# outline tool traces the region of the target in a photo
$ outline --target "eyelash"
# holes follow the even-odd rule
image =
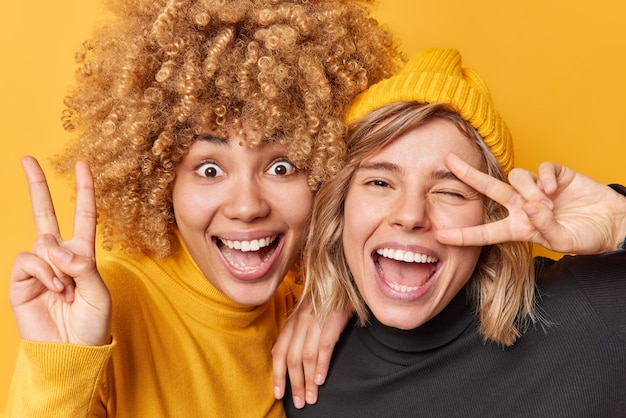
[[[457,192],[449,191],[441,190],[443,191],[438,191],[437,193],[449,196],[460,199],[466,199],[466,197],[464,194]]]
[[[280,164],[289,166],[287,169],[287,173],[281,174],[276,173],[275,175],[280,176],[287,176],[294,173],[296,169],[295,165],[288,160],[286,159],[280,159],[271,163],[270,166],[267,171],[269,171],[275,166]]]
[[[223,174],[223,170],[217,163],[209,161],[206,161],[201,163],[196,166],[195,171],[200,175],[207,178],[213,178],[217,177],[221,174]],[[206,171],[210,168],[214,168],[216,172],[214,175],[208,175]]]
[[[464,200],[468,197],[462,193],[453,191],[444,190],[440,190],[434,193],[447,196],[457,199]],[[389,183],[383,180],[379,179],[371,180],[365,183],[374,187],[383,188],[388,188],[392,186]]]
[[[295,165],[288,160],[284,159],[279,159],[272,162],[267,170],[270,174],[275,175],[280,177],[284,176],[288,176],[292,174],[296,171]],[[204,161],[196,166],[194,170],[201,176],[208,178],[213,178],[218,177],[224,173],[224,170],[217,163],[210,161]],[[277,167],[283,167],[287,166],[285,173],[277,173],[276,171]],[[210,175],[206,172],[211,168],[216,171]],[[271,170],[274,169],[274,172]]]
[[[383,180],[377,179],[376,180],[372,180],[367,182],[367,184],[377,187],[390,187],[389,183]]]

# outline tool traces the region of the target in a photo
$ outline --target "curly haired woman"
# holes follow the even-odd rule
[[[318,184],[338,170],[345,151],[342,116],[349,101],[369,86],[392,74],[401,56],[391,35],[372,18],[362,1],[247,1],[121,0],[108,2],[115,19],[84,44],[76,86],[65,101],[64,127],[77,137],[55,161],[61,173],[76,171],[77,189],[74,237],[62,239],[43,172],[33,157],[22,160],[29,183],[38,238],[30,252],[17,255],[11,278],[10,298],[22,340],[9,399],[9,417],[64,416],[283,416],[283,405],[273,397],[270,349],[300,292],[290,271],[297,259]],[[104,247],[111,251],[95,261],[96,218]]]

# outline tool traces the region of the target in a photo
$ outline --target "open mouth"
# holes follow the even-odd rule
[[[215,237],[215,242],[222,255],[226,261],[232,268],[242,272],[249,272],[257,270],[270,259],[278,247],[280,240],[278,235],[268,237],[244,241],[227,240],[219,237]]]
[[[374,262],[380,279],[394,291],[400,293],[413,293],[418,291],[434,276],[438,269],[438,259],[430,255],[403,250],[388,248],[381,248],[376,250],[373,256]]]
[[[222,254],[225,260],[229,263],[231,267],[242,272],[253,271],[257,269],[270,259],[278,247],[280,241],[279,236],[271,236],[258,239],[240,241],[223,239],[219,237],[215,237],[215,241],[218,248]]]

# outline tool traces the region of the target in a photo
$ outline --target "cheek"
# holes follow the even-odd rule
[[[311,214],[313,204],[314,194],[307,185],[300,188],[296,188],[292,193],[285,193],[281,196],[279,206],[287,223],[304,227],[307,224]]]
[[[213,199],[208,199],[202,193],[194,192],[187,188],[178,188],[174,187],[172,191],[172,203],[176,222],[179,227],[183,226],[194,227],[204,226],[207,221],[207,217],[212,211],[211,206],[217,204]]]
[[[365,228],[366,221],[367,217],[366,214],[362,214],[361,218],[359,218],[358,209],[358,205],[352,197],[351,193],[348,193],[345,200],[343,214],[344,221],[343,232],[343,243],[346,250],[354,248],[357,244],[354,240]]]
[[[344,206],[344,219],[342,239],[344,250],[344,254],[349,267],[356,279],[361,269],[359,267],[362,262],[363,254],[367,239],[375,228],[377,222],[372,215],[377,212],[372,210],[372,206],[364,205],[362,200],[352,199],[348,193]]]
[[[457,207],[455,206],[441,206],[433,211],[434,215],[433,218],[435,226],[440,229],[449,228],[458,228],[475,226],[483,224],[483,201],[477,201],[470,204]]]
[[[450,286],[453,290],[452,294],[456,294],[471,278],[475,270],[481,251],[481,247],[455,247],[449,254],[451,260],[457,260],[451,264],[454,266],[452,276],[453,278],[450,283]]]

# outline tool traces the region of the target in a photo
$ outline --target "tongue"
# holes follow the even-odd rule
[[[430,277],[435,268],[434,264],[430,263],[419,263],[398,261],[383,257],[378,257],[377,263],[379,265],[382,277],[385,281],[407,286],[422,286]]]
[[[244,252],[223,246],[221,250],[223,255],[234,268],[254,268],[259,266],[268,259],[273,247],[266,247],[256,251],[250,251]]]

